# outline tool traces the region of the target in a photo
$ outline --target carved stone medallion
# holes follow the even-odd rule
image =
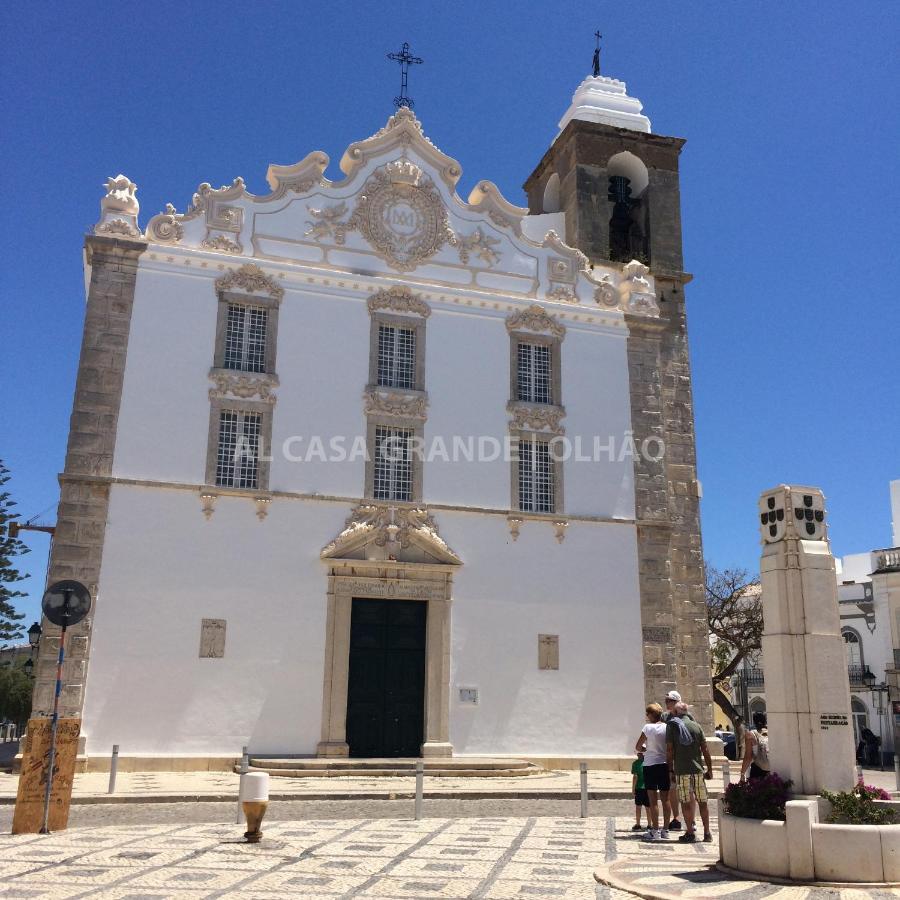
[[[351,222],[366,238],[373,247],[392,267],[402,271],[411,270],[434,255],[453,235],[448,224],[446,211],[440,196],[431,179],[416,166],[407,160],[399,160],[374,172],[367,182],[352,217]]]

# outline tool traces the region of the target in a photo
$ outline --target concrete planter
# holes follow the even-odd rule
[[[864,884],[900,883],[900,825],[843,825],[819,823],[820,800],[790,800],[786,806],[786,822],[735,817],[726,813],[722,800],[719,807],[720,860],[725,866],[738,873],[794,881]]]

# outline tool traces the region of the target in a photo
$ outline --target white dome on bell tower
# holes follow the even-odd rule
[[[641,102],[636,98],[628,96],[625,83],[613,78],[598,75],[586,77],[574,93],[572,102],[559,123],[560,134],[572,119],[605,124],[638,132],[651,133],[651,121],[641,113],[643,107]]]

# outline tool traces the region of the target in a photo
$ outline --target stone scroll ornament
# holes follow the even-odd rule
[[[416,165],[404,158],[375,170],[366,182],[353,212],[347,217],[347,204],[343,201],[330,207],[309,208],[310,219],[307,234],[317,240],[328,238],[342,245],[348,232],[358,231],[387,263],[399,271],[410,271],[429,259],[446,244],[456,245],[457,239],[450,228],[442,199],[432,180]]]

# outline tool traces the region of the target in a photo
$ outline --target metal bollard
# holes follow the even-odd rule
[[[856,783],[860,784],[864,782],[864,777],[861,765],[860,767],[858,764],[856,767]]]
[[[722,764],[722,773],[723,791],[727,790],[727,789],[731,783],[731,775],[730,762],[728,760]]]
[[[588,818],[588,789],[587,766],[587,762],[580,762],[580,818]]]
[[[247,773],[249,769],[249,761],[248,746],[244,745],[242,748],[242,757],[240,767],[240,775],[243,775]],[[243,817],[242,799],[240,795],[240,787],[239,790],[239,796],[237,805],[236,824],[241,824]]]
[[[895,781],[895,787],[897,791],[900,791],[900,756],[895,749],[894,759]]]
[[[420,820],[422,817],[423,793],[424,769],[424,762],[420,759],[416,764],[416,781],[415,792],[414,815],[414,820]]]
[[[110,774],[108,788],[108,794],[113,794],[115,791],[117,774],[119,750],[119,745],[113,745],[110,766]]]

